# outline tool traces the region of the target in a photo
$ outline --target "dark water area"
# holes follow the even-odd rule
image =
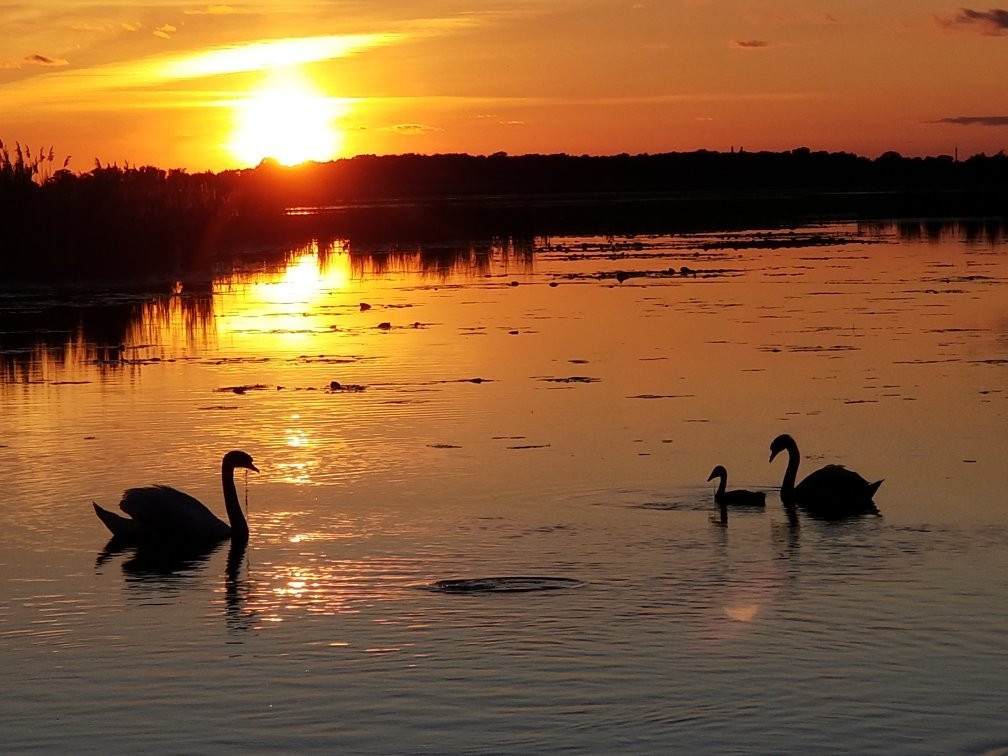
[[[548,234],[525,238],[363,244],[345,238],[251,251],[194,276],[150,276],[128,286],[96,280],[0,287],[0,665],[0,729],[9,752],[137,752],[542,753],[1004,753],[1008,657],[1008,494],[1003,444],[1008,415],[1008,237],[1000,220],[826,224],[678,234]],[[221,456],[233,448],[250,452],[260,472],[237,472],[235,490],[252,532],[248,541],[185,549],[112,544],[91,503],[114,510],[125,488],[157,482],[179,487],[223,517]],[[800,511],[794,523],[779,500],[785,460],[769,461],[772,438],[792,434],[800,448],[799,478],[829,462],[845,465],[881,485],[874,499],[882,515],[827,521]],[[764,492],[764,508],[729,508],[722,522],[708,476],[715,464],[727,467],[729,488]]]

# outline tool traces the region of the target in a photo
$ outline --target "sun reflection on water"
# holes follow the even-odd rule
[[[306,554],[306,561],[264,565],[260,568],[251,567],[248,585],[252,586],[243,596],[243,612],[261,622],[282,623],[299,614],[330,616],[360,613],[361,607],[377,601],[392,600],[401,597],[401,592],[408,584],[404,578],[394,579],[402,570],[398,563],[386,565],[367,560],[322,561]]]
[[[350,254],[336,246],[321,252],[316,242],[293,255],[281,273],[262,272],[244,276],[240,279],[223,281],[214,288],[218,330],[222,337],[248,337],[242,345],[259,353],[272,353],[307,347],[318,334],[332,332],[332,315],[325,305],[330,297],[346,287],[351,277]]]

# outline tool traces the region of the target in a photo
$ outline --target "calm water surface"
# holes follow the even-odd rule
[[[248,270],[171,291],[5,291],[0,298],[0,662],[0,723],[7,751],[104,751],[553,752],[843,752],[984,753],[1008,746],[1004,709],[1008,694],[1008,470],[1003,453],[1008,406],[1008,241],[966,239],[953,229],[918,240],[887,228],[828,226],[786,232],[625,239],[541,238],[535,248],[494,247],[454,253],[357,256],[339,248],[296,250],[281,270]],[[221,514],[220,455],[233,447],[250,451],[263,472],[237,478],[253,530],[249,548],[167,558],[142,552],[102,553],[108,535],[91,510],[91,500],[113,508],[125,487],[156,482],[183,487]],[[805,473],[826,462],[843,462],[883,485],[875,499],[884,517],[788,527],[776,495],[785,462],[767,463],[769,440],[785,431],[799,440]],[[715,464],[727,465],[730,485],[768,491],[767,512],[732,513],[727,528],[711,524],[713,484],[704,482]],[[556,590],[438,592],[434,580],[530,575]]]

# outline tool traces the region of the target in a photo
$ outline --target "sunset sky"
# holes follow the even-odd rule
[[[253,1],[211,5],[160,0],[29,0],[0,5],[0,140],[54,148],[76,171],[89,170],[96,160],[198,170],[244,167],[270,155],[287,162],[371,153],[495,152],[601,154],[728,149],[781,150],[802,146],[874,156],[891,149],[907,155],[992,153],[1008,148],[1008,10],[937,0],[422,0]]]

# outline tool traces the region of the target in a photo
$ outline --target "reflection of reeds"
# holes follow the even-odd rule
[[[210,344],[214,325],[212,296],[208,293],[179,295],[165,294],[76,292],[68,295],[43,292],[19,300],[17,306],[9,305],[2,312],[4,330],[0,335],[0,379],[7,384],[52,380],[58,375],[62,381],[87,373],[95,366],[101,374],[117,372],[158,356],[155,352],[168,340],[204,348]]]
[[[986,217],[947,219],[916,219],[874,222],[859,224],[859,232],[880,236],[888,234],[895,230],[900,238],[907,241],[921,241],[938,242],[950,240],[962,240],[969,244],[987,243],[996,244],[1008,240],[1008,217]]]
[[[393,272],[414,273],[422,276],[444,279],[456,275],[479,277],[487,276],[495,263],[506,268],[514,267],[523,272],[530,270],[533,262],[535,245],[532,239],[495,239],[482,244],[472,243],[464,245],[452,244],[423,244],[412,247],[398,247],[388,248],[365,246],[360,250],[353,250],[350,257],[352,274],[356,277],[383,276]]]

